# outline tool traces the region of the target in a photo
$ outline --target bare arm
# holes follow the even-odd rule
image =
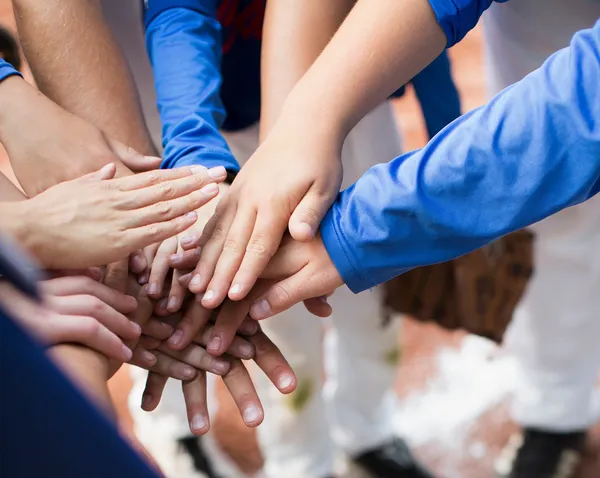
[[[261,136],[265,136],[277,119],[287,96],[324,49],[354,5],[356,0],[332,0],[325,2],[318,0],[304,0],[300,1],[267,2],[263,33],[261,84],[262,88],[261,123]]]
[[[142,116],[139,100],[128,65],[105,20],[99,0],[71,0],[67,2],[60,0],[13,0],[22,44],[38,86],[48,97],[74,114],[96,125],[110,136],[145,154],[156,154]]]
[[[331,41],[287,99],[282,116],[292,124],[301,126],[303,131],[320,131],[320,138],[325,131],[337,142],[341,143],[347,134],[367,112],[384,100],[401,85],[407,82],[435,58],[445,47],[447,40],[427,0],[359,0]]]

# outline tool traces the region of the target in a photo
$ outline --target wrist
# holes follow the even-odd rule
[[[15,120],[16,115],[23,109],[23,102],[27,94],[36,94],[32,87],[21,77],[17,75],[13,75],[0,81],[0,141],[4,142],[2,138],[5,125],[7,121]]]
[[[33,252],[28,246],[32,235],[29,227],[30,221],[25,219],[27,217],[26,208],[26,200],[18,201],[0,202],[0,220],[3,232],[6,232],[14,240],[30,253]]]

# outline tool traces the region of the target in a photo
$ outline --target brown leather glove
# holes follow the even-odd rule
[[[511,319],[515,308],[522,296],[533,271],[533,235],[526,231],[518,231],[467,255],[446,263],[414,269],[388,282],[384,287],[384,302],[389,311],[409,315],[420,321],[432,321],[445,328],[453,330],[459,329],[500,342]]]

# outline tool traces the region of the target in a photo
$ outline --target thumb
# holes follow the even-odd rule
[[[162,160],[160,157],[149,156],[145,156],[134,149],[125,145],[117,140],[108,139],[108,141],[115,154],[128,169],[135,173],[145,172],[157,169],[159,168]]]
[[[326,193],[325,194],[318,191],[314,184],[294,211],[289,221],[288,227],[291,235],[294,239],[304,242],[312,240],[316,234],[322,220],[336,197],[335,194],[330,195]]]
[[[84,181],[95,182],[106,180],[113,179],[116,173],[116,167],[115,163],[108,163],[99,170],[92,173],[87,174],[79,178]]]

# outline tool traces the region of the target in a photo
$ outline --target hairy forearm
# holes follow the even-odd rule
[[[285,103],[282,115],[288,121],[302,129],[332,136],[336,141],[341,142],[362,117],[415,75],[441,53],[447,41],[427,0],[359,0],[333,38],[307,73],[292,91]]]
[[[24,50],[39,88],[50,98],[69,111],[94,124],[110,136],[145,154],[155,154],[149,134],[143,120],[139,100],[128,65],[105,20],[98,0],[71,0],[67,2],[60,0],[14,0],[15,13]]]
[[[261,123],[261,136],[265,136],[276,121],[286,99],[290,92],[322,52],[354,5],[356,0],[333,0],[325,2],[318,0],[303,0],[301,1],[289,1],[267,2],[263,33],[261,84],[262,88]]]

